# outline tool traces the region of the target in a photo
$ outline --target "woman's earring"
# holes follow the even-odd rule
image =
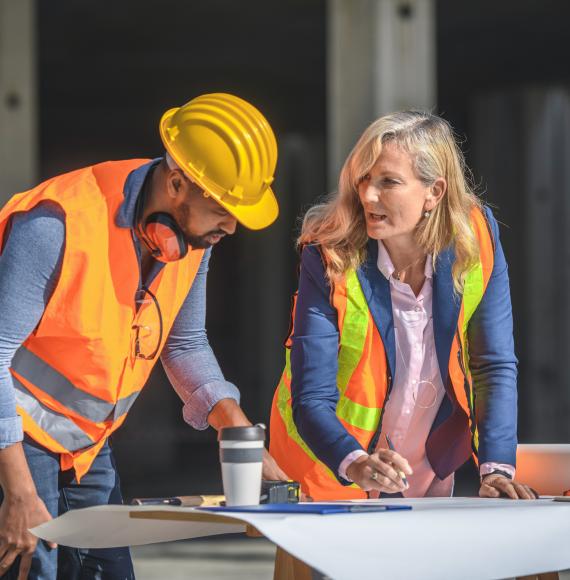
[[[425,210],[423,215],[426,219],[430,217],[431,212],[427,210]]]

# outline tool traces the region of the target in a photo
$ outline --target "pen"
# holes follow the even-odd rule
[[[386,506],[379,505],[369,506],[362,506],[356,505],[358,506],[349,506],[348,510],[351,512],[356,512],[354,513],[363,512],[388,511]]]
[[[139,506],[148,505],[162,505],[181,506],[182,502],[180,498],[176,497],[166,497],[162,498],[135,498],[131,500],[131,505],[141,505]]]
[[[385,436],[389,449],[393,451],[396,451],[394,446],[390,438],[389,438],[388,434],[385,434]],[[408,484],[407,480],[403,471],[398,471],[398,474],[401,478],[403,482],[407,487],[409,485]]]

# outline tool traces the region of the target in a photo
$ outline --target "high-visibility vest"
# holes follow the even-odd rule
[[[339,394],[336,415],[348,433],[356,439],[365,450],[372,451],[380,432],[385,401],[391,385],[384,344],[375,324],[355,270],[347,271],[340,282],[334,284],[331,300],[338,314],[339,341],[337,383]],[[290,354],[292,330],[286,343],[286,362],[284,371],[274,395],[270,423],[270,452],[288,476],[301,483],[302,490],[316,500],[365,498],[368,494],[355,485],[343,486],[329,468],[317,458],[299,434],[295,425],[292,412]],[[467,328],[471,317],[482,299],[493,269],[494,259],[494,243],[484,215],[478,210],[473,210],[471,221],[479,243],[479,260],[466,276],[457,327],[449,358],[449,375],[459,411],[466,414],[465,424],[471,431],[472,448],[475,455],[479,443],[474,413],[474,401],[467,346]]]
[[[149,295],[137,309],[136,297],[140,284],[140,268],[131,229],[115,226],[115,218],[124,198],[123,188],[129,173],[147,162],[139,159],[98,164],[53,178],[26,192],[14,196],[0,212],[0,239],[3,239],[12,214],[27,211],[48,200],[59,205],[65,214],[65,247],[59,279],[38,326],[17,351],[12,361],[11,371],[16,392],[17,412],[22,417],[24,432],[45,448],[61,455],[61,469],[74,468],[78,479],[85,474],[109,435],[120,426],[148,378],[195,277],[203,255],[203,250],[190,251],[184,259],[165,265],[149,287],[159,305],[160,313]],[[142,330],[150,345],[156,346],[156,354],[151,361],[135,356],[135,343]],[[162,319],[162,334],[160,338],[160,315]]]

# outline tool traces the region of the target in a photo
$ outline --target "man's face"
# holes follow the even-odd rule
[[[233,234],[236,230],[237,220],[211,197],[206,197],[199,186],[183,176],[184,192],[176,201],[172,214],[183,232],[189,245],[195,249],[206,249],[219,242],[224,236]]]

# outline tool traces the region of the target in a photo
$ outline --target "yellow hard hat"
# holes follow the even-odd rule
[[[166,150],[181,169],[247,228],[255,230],[267,227],[278,217],[278,204],[270,186],[273,181],[277,157],[277,144],[272,130],[264,116],[253,106],[239,97],[223,93],[200,95],[181,107],[168,110],[160,120],[160,134]]]

